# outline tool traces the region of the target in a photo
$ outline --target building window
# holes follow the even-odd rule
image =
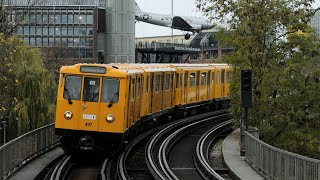
[[[87,15],[87,24],[91,24],[89,25],[93,24],[93,15]]]
[[[37,27],[36,30],[36,35],[42,35],[42,27],[40,26],[41,27]]]
[[[41,37],[37,37],[36,40],[36,46],[42,46],[42,38]]]
[[[61,14],[61,23],[63,24],[67,24],[68,22],[68,15],[67,14],[63,14],[62,16]]]
[[[49,27],[49,35],[54,35],[54,27]]]
[[[61,15],[57,14],[56,14],[54,18],[55,20],[56,25],[57,24],[61,24]]]
[[[45,36],[49,35],[48,34],[48,27],[43,27],[42,31],[44,32],[42,34]]]
[[[47,23],[51,24],[55,23],[54,22],[55,17],[53,16],[55,15],[51,14],[49,16],[49,22]]]
[[[70,24],[74,24],[74,18],[72,14],[68,14],[68,18],[66,19],[68,19],[67,23]]]

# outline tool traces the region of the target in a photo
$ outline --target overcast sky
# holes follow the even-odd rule
[[[163,14],[171,14],[171,0],[136,0],[139,6],[142,11]],[[137,22],[136,25],[136,37],[145,37],[156,36],[171,35],[171,29],[166,27],[158,26],[153,25],[142,22]],[[188,16],[203,17],[202,13],[197,11],[195,3],[195,0],[173,0],[174,4],[174,15],[184,16]],[[316,0],[314,7],[319,7],[320,5],[320,0]],[[182,31],[174,30],[174,34],[182,34]]]

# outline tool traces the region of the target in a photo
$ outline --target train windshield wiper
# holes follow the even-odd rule
[[[117,91],[113,96],[113,98],[111,100],[109,105],[107,106],[110,108],[111,108],[117,96],[119,96],[119,94]]]
[[[66,87],[64,90],[65,94],[66,93],[69,104],[72,104],[71,96],[69,91]]]

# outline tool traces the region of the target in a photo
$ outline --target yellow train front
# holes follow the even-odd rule
[[[57,101],[56,120],[56,135],[62,136],[61,141],[63,149],[67,152],[71,152],[75,150],[103,150],[114,149],[117,144],[159,124],[181,117],[227,107],[229,102],[229,85],[231,74],[231,68],[226,64],[110,64],[106,65],[98,64],[77,64],[73,66],[61,67]]]
[[[66,66],[61,68],[58,95],[57,99],[56,120],[55,126],[56,130],[56,134],[62,137],[61,142],[64,150],[68,152],[78,149],[85,150],[90,150],[108,147],[112,144],[118,143],[123,133],[126,129],[125,119],[126,99],[125,101],[126,94],[125,90],[127,85],[127,78],[128,74],[140,73],[139,71],[125,72],[112,67],[113,66],[77,64],[73,66]]]

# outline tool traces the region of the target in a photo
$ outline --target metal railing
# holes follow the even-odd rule
[[[267,179],[300,180],[320,180],[320,160],[313,159],[286,151],[276,148],[265,143],[255,137],[248,132],[245,132],[245,146],[246,152],[245,154],[247,162]]]
[[[198,47],[193,47],[187,44],[168,43],[154,42],[149,43],[145,42],[137,42],[136,44],[136,48],[149,49],[154,49],[154,50],[162,48],[171,48],[175,50],[186,51],[195,51],[199,52],[202,50]]]
[[[11,141],[4,145],[0,147],[0,179],[5,179],[27,162],[49,150],[52,149],[58,145],[59,140],[55,134],[54,128],[54,124],[50,124],[48,125],[34,130]]]

